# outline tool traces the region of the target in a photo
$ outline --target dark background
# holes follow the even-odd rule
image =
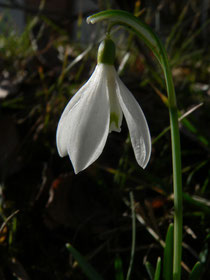
[[[117,261],[122,263],[122,270],[126,276],[130,258],[132,227],[129,192],[134,193],[136,215],[144,220],[144,225],[136,219],[136,231],[137,235],[135,257],[131,279],[149,279],[144,263],[149,260],[154,267],[158,256],[163,256],[163,249],[160,244],[148,230],[152,229],[160,239],[164,241],[168,226],[173,220],[173,201],[170,132],[160,135],[169,125],[168,109],[165,103],[166,90],[161,70],[150,51],[133,34],[121,29],[113,33],[112,37],[116,44],[116,68],[122,67],[120,77],[139,102],[148,121],[153,141],[151,160],[145,170],[141,169],[135,160],[129,139],[127,126],[124,120],[121,133],[111,133],[102,154],[98,160],[84,171],[75,176],[69,158],[59,158],[56,147],[55,136],[58,121],[65,106],[73,95],[90,76],[96,64],[96,55],[98,44],[106,30],[106,24],[87,25],[85,21],[88,15],[108,8],[121,9],[134,13],[154,29],[166,47],[171,65],[176,90],[178,107],[181,115],[200,104],[199,108],[180,122],[182,161],[184,207],[183,244],[183,279],[188,279],[190,270],[199,259],[203,265],[200,279],[207,279],[209,274],[210,194],[209,186],[210,174],[209,168],[210,134],[209,126],[210,94],[209,10],[210,6],[209,1],[113,1],[53,1],[46,1],[44,8],[40,8],[40,1],[0,1],[1,12],[0,23],[0,224],[0,280],[17,279],[29,280],[42,279],[87,279],[65,245],[70,242],[94,267],[106,279],[118,279],[115,265]],[[124,57],[128,57],[123,67],[121,63]]]

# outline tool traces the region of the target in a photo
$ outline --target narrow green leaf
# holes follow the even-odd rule
[[[161,259],[162,258],[158,257],[156,267],[155,273],[154,280],[160,280],[161,270]]]
[[[172,29],[172,30],[167,39],[166,40],[166,49],[168,49],[169,45],[171,49],[177,42],[179,40],[182,33],[180,30],[182,30],[183,26],[183,22],[184,18],[185,17],[189,7],[189,2],[191,1],[188,1],[186,5],[183,7],[182,11],[179,16],[176,23]]]
[[[76,260],[80,266],[81,268],[88,278],[88,279],[95,280],[103,280],[103,279],[96,271],[85,259],[71,244],[67,243],[66,246],[69,251],[73,256]]]
[[[210,215],[210,209],[208,205],[204,204],[204,202],[200,200],[196,199],[195,198],[190,196],[189,194],[185,193],[183,193],[183,196],[185,203],[189,204],[192,207],[196,209],[194,210],[201,211],[207,215]]]
[[[129,266],[126,278],[126,280],[129,280],[131,275],[131,273],[133,266],[134,256],[135,252],[136,236],[136,220],[135,209],[135,205],[134,198],[132,190],[129,194],[130,194],[131,209],[132,215],[132,239],[131,250],[131,254]]]
[[[122,265],[122,258],[121,260],[120,256],[117,256],[115,259],[114,265],[115,267],[115,279],[118,280],[124,280],[123,270]]]
[[[164,252],[163,263],[163,279],[165,280],[169,280],[173,278],[173,242],[173,231],[174,227],[173,224],[170,224],[168,228],[167,234],[166,237]]]
[[[201,275],[202,269],[201,270],[202,266],[201,263],[198,261],[194,266],[190,274],[189,280],[197,280],[201,279]]]
[[[148,274],[150,278],[150,280],[153,280],[154,278],[155,272],[153,267],[150,262],[147,261],[145,264],[146,269]]]

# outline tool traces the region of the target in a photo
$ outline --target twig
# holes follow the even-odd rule
[[[2,224],[0,230],[0,235],[3,231],[3,230],[10,220],[18,213],[19,213],[19,210],[17,210],[14,212],[8,217],[6,219]]]

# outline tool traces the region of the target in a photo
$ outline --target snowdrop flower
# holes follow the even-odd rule
[[[135,156],[138,163],[142,168],[145,168],[149,160],[151,152],[151,139],[149,129],[144,115],[139,105],[131,93],[119,78],[114,67],[115,50],[115,46],[112,40],[107,38],[100,44],[98,52],[98,63],[94,71],[89,79],[71,99],[63,112],[57,127],[56,138],[58,152],[61,157],[69,155],[71,161],[76,174],[91,165],[101,154],[104,148],[109,133],[113,131],[120,132],[123,115],[126,119]]]

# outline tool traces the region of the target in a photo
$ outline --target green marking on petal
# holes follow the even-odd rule
[[[117,114],[113,112],[110,114],[110,127],[113,122],[118,129],[119,127],[119,118]]]

